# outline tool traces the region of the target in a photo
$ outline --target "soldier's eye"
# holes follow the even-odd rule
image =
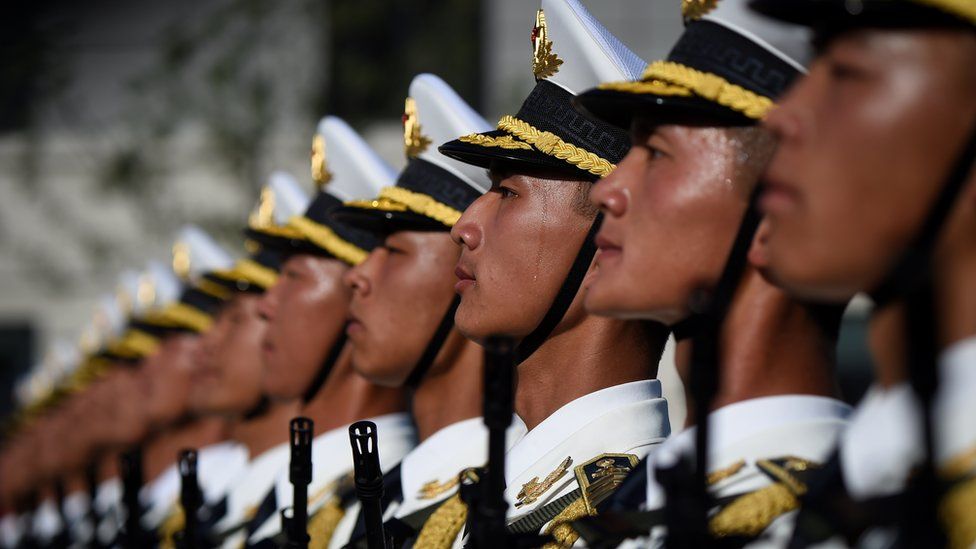
[[[507,187],[502,186],[498,186],[497,191],[503,199],[506,198],[513,198],[518,196],[515,191]]]

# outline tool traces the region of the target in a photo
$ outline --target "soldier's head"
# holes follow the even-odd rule
[[[200,372],[193,393],[194,407],[203,413],[231,416],[247,416],[262,409],[265,402],[265,362],[262,356],[262,346],[268,330],[268,319],[260,313],[260,302],[264,293],[277,282],[282,262],[282,255],[279,251],[262,247],[254,241],[249,241],[252,251],[248,258],[240,259],[228,268],[212,271],[206,277],[206,283],[227,292],[229,296],[210,329],[203,335],[199,354]],[[293,178],[282,172],[274,172],[261,191],[259,201],[250,215],[245,233],[256,232],[267,234],[285,227],[290,218],[305,211],[310,199]]]
[[[844,298],[858,291],[875,289],[918,232],[963,145],[976,125],[976,8],[958,2],[865,1],[863,12],[850,14],[836,1],[759,2],[756,6],[775,16],[802,21],[817,28],[820,53],[809,73],[766,118],[766,126],[779,137],[780,147],[768,171],[762,207],[770,221],[769,254],[771,273],[780,284],[803,295],[824,299]],[[971,177],[947,224],[934,257],[936,264],[948,258],[968,256],[976,220],[976,177]]]
[[[810,50],[801,27],[790,27],[750,14],[743,0],[721,0],[709,9],[705,4],[685,3],[686,28],[666,60],[650,63],[640,81],[606,83],[582,96],[579,103],[599,116],[630,129],[632,148],[613,173],[597,184],[591,197],[606,215],[598,239],[597,272],[585,302],[589,311],[616,316],[649,318],[672,325],[690,315],[690,305],[698,292],[712,290],[720,277],[755,186],[775,146],[774,138],[756,124],[778,95],[802,72]]]
[[[458,266],[460,304],[456,319],[462,334],[477,340],[496,334],[522,338],[534,333],[557,303],[569,306],[552,333],[556,333],[586,319],[578,294],[589,282],[583,275],[591,268],[591,231],[597,212],[586,199],[593,182],[609,173],[630,147],[625,131],[575,110],[570,104],[575,94],[604,80],[636,77],[645,63],[607,32],[577,1],[544,0],[532,31],[533,70],[537,83],[515,116],[503,116],[495,131],[464,136],[441,147],[443,154],[488,169],[493,183],[490,191],[475,201],[464,213],[451,232],[463,249]]]
[[[255,239],[285,254],[278,280],[265,293],[259,303],[259,313],[269,322],[263,345],[263,355],[265,363],[264,389],[269,398],[290,399],[304,396],[328,374],[330,360],[343,340],[351,292],[342,279],[349,267],[363,261],[375,244],[374,236],[332,219],[331,213],[345,201],[376,193],[381,185],[392,182],[394,175],[385,165],[360,167],[360,159],[349,153],[349,142],[355,141],[357,147],[361,140],[345,123],[335,117],[328,117],[321,122],[313,144],[312,173],[320,187],[303,215],[291,217],[286,226],[271,230],[249,232]]]
[[[419,383],[428,369],[449,366],[434,360],[445,345],[454,317],[454,272],[460,251],[448,233],[466,207],[490,186],[484,170],[467,165],[439,154],[434,145],[462,134],[488,129],[488,124],[476,113],[439,77],[423,73],[412,80],[403,118],[405,151],[408,161],[395,186],[383,189],[375,199],[352,202],[338,212],[340,218],[377,235],[384,242],[372,251],[366,260],[347,273],[346,282],[353,291],[349,332],[354,367],[369,380],[389,386]],[[451,341],[462,341],[457,335]]]

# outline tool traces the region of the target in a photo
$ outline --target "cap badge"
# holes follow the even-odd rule
[[[172,268],[175,274],[180,278],[185,280],[189,277],[191,265],[190,250],[187,244],[183,242],[176,242],[172,248],[173,259],[172,264]]]
[[[313,139],[311,153],[311,174],[316,186],[320,189],[330,182],[333,176],[331,172],[328,170],[326,152],[326,145],[324,137],[320,135],[316,135]]]
[[[266,186],[261,191],[258,203],[250,215],[248,221],[248,225],[254,229],[260,229],[274,226],[275,193],[270,187]]]
[[[430,139],[422,134],[422,130],[419,121],[417,113],[416,103],[413,98],[408,97],[405,101],[404,113],[402,117],[405,153],[408,158],[413,158],[424,152],[431,143]]]
[[[697,20],[717,7],[719,0],[682,0],[682,15],[685,20]]]
[[[552,41],[547,38],[547,29],[544,11],[539,9],[536,15],[536,21],[531,33],[531,41],[533,48],[533,63],[532,68],[536,79],[543,79],[551,77],[558,72],[558,67],[564,63],[556,54],[552,52]]]

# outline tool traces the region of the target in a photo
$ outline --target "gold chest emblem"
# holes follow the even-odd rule
[[[321,135],[316,135],[313,139],[311,153],[311,174],[316,186],[320,189],[330,182],[333,176],[331,172],[328,170],[325,138]]]
[[[719,0],[682,0],[682,15],[685,20],[695,20],[699,19],[716,8]]]
[[[404,113],[402,117],[405,153],[408,158],[413,158],[424,152],[431,143],[430,139],[422,134],[422,129],[418,117],[416,103],[413,98],[408,97],[405,101]]]
[[[521,490],[517,495],[517,500],[514,507],[517,508],[534,503],[559,480],[567,473],[569,467],[572,463],[572,458],[568,457],[560,463],[554,471],[547,475],[545,479],[540,482],[538,477],[535,477],[523,485]]]
[[[564,63],[556,54],[552,52],[552,41],[548,39],[546,21],[543,9],[538,9],[536,16],[536,20],[530,36],[533,49],[533,61],[532,68],[536,79],[543,79],[551,77],[558,72],[558,67]]]

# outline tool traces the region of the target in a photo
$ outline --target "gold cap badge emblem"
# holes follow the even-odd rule
[[[313,139],[311,153],[311,174],[316,186],[320,189],[330,182],[333,177],[327,166],[326,145],[323,135],[316,135]]]
[[[402,117],[405,153],[408,158],[413,158],[425,151],[432,141],[429,138],[423,135],[417,112],[416,103],[413,98],[408,97],[405,101],[404,113]]]
[[[173,245],[172,250],[173,257],[172,264],[172,268],[175,274],[180,278],[185,280],[189,277],[191,265],[190,250],[188,245],[184,242],[178,241]]]
[[[719,0],[682,0],[682,15],[685,20],[697,20],[711,11],[717,6]]]
[[[556,54],[552,52],[552,41],[547,38],[547,29],[544,11],[539,9],[536,15],[536,21],[531,33],[531,41],[533,48],[533,62],[532,69],[536,79],[543,79],[551,77],[558,72],[558,67],[564,63]]]
[[[273,191],[269,186],[265,186],[261,191],[258,203],[249,216],[248,221],[249,227],[253,229],[260,229],[274,226],[275,195]]]

